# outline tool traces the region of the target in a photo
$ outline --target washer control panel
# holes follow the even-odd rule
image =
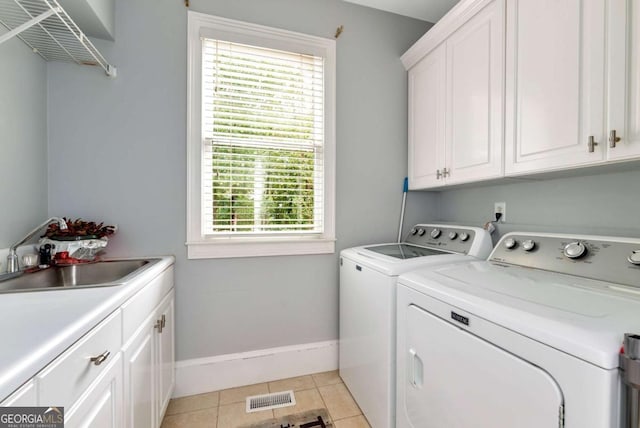
[[[535,268],[633,286],[640,288],[640,238],[628,238],[550,234],[528,234],[515,232],[503,236],[489,257],[489,261]]]
[[[417,224],[411,230],[406,240],[406,242],[411,244],[464,254],[468,254],[473,244],[476,237],[476,231],[472,228],[466,228],[458,226],[432,225],[424,224]]]

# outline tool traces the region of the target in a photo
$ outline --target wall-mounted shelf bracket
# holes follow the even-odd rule
[[[74,62],[78,64],[100,66],[109,77],[116,77],[117,72],[115,67],[107,62],[101,54],[59,4],[56,0],[0,0],[0,25],[4,26],[9,32],[0,35],[0,44],[14,37],[18,37],[34,51],[47,61],[61,61]]]

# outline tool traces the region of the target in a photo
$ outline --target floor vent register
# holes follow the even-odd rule
[[[248,413],[265,410],[293,406],[296,404],[295,397],[293,391],[289,389],[289,391],[278,392],[274,393],[252,396],[246,398],[246,412]]]

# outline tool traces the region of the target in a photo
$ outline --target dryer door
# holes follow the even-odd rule
[[[405,414],[399,418],[399,427],[430,428],[555,428],[560,425],[560,415],[563,398],[558,385],[545,371],[437,317],[414,305],[408,305],[407,310],[405,360],[407,367],[404,385],[405,408],[397,411]]]

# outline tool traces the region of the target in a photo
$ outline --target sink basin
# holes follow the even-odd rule
[[[111,260],[92,263],[61,266],[55,266],[27,273],[22,273],[17,276],[11,276],[4,280],[0,279],[0,293],[7,292],[35,291],[76,288],[99,287],[122,285],[129,277],[156,262],[158,260]]]

